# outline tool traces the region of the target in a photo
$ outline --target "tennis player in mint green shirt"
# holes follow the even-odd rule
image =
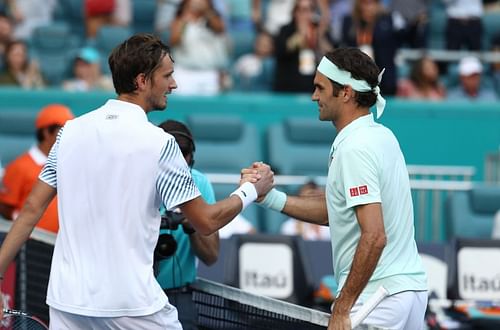
[[[369,108],[376,104],[377,118],[381,116],[385,106],[385,101],[380,93],[379,85],[382,74],[372,59],[357,48],[339,48],[324,56],[318,66],[314,81],[313,101],[317,102],[320,121],[332,121],[338,133],[334,140],[328,160],[328,175],[325,195],[307,197],[289,196],[275,189],[271,190],[259,204],[284,213],[297,219],[330,226],[334,273],[339,288],[333,307],[328,329],[352,329],[351,318],[381,286],[386,295],[361,323],[366,325],[387,329],[424,330],[424,319],[427,302],[427,278],[419,255],[414,237],[413,207],[408,173],[403,155],[396,137],[389,129],[375,122]],[[270,171],[268,166],[255,163],[252,168],[242,170],[244,181],[254,182],[262,175]]]

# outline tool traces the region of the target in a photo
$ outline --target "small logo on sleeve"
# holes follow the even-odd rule
[[[367,185],[362,185],[364,186],[359,186],[359,191],[360,195],[368,194],[368,189]]]
[[[353,187],[349,189],[350,195],[352,197],[356,197],[356,196],[368,194],[368,189],[367,185],[362,185],[364,186]]]

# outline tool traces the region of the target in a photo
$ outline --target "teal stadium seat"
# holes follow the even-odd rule
[[[444,8],[437,6],[433,6],[430,12],[429,30],[429,34],[428,47],[431,49],[445,49],[445,33],[447,18],[446,12]]]
[[[232,174],[239,174],[241,169],[250,165],[254,162],[262,159],[259,136],[257,129],[254,125],[243,122],[241,118],[237,116],[219,116],[215,115],[207,116],[188,116],[186,123],[192,132],[196,142],[195,161],[194,167],[205,173]],[[242,214],[247,219],[255,226],[257,230],[261,230],[260,219],[260,208],[254,204],[246,208]],[[220,200],[227,197],[236,188],[235,184],[220,184],[214,184],[216,199]]]
[[[272,125],[269,129],[267,138],[268,152],[268,160],[276,174],[287,175],[326,176],[328,171],[328,159],[331,146],[336,135],[336,131],[331,122],[322,122],[315,118],[311,118],[291,117],[278,124]],[[282,223],[286,220],[286,216],[280,213],[270,210],[264,210],[264,216],[267,232],[274,233],[279,232]],[[286,192],[295,194],[299,186],[283,188]]]
[[[58,21],[66,22],[70,27],[72,35],[76,37],[79,41],[80,46],[86,38],[85,24],[84,17],[84,0],[58,0],[56,8],[55,19]]]
[[[486,12],[482,17],[483,29],[484,27],[483,48],[485,50],[490,50],[492,43],[494,37],[500,33],[500,12]]]
[[[1,163],[5,166],[30,148],[36,141],[34,124],[36,113],[23,111],[15,111],[4,111],[0,112],[0,157]]]
[[[336,134],[335,128],[331,122],[322,122],[315,118],[292,117],[287,119],[282,123],[273,125],[269,128],[267,140],[269,149],[268,154],[269,161],[275,171],[280,174],[287,175],[295,175],[326,176],[328,169],[328,158],[331,147]]]
[[[44,26],[38,27],[33,31],[33,35],[31,41],[31,49],[33,57],[38,61],[41,73],[46,83],[52,86],[59,86],[63,80],[69,76],[71,65],[77,46],[77,41],[72,35],[69,26],[65,23],[60,22]]]
[[[467,191],[461,191],[450,194],[446,202],[447,223],[449,232],[448,237],[453,238],[461,237],[462,238],[474,238],[487,239],[491,238],[492,233],[493,221],[495,213],[500,209],[500,186],[484,185],[478,185]]]
[[[133,34],[131,29],[128,27],[104,25],[99,30],[96,36],[95,43],[94,47],[98,50],[101,56],[101,69],[104,74],[110,74],[110,69],[108,63],[108,58],[113,49],[118,45],[127,39]]]
[[[156,12],[157,0],[132,0],[132,11],[133,15],[132,24],[134,33],[152,33],[154,30],[154,24]]]
[[[230,55],[231,59],[231,63],[233,63],[241,56],[245,54],[252,53],[254,48],[255,34],[254,30],[235,30],[233,31],[229,31],[229,36],[231,48],[231,53]]]

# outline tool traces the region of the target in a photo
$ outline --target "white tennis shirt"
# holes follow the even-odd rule
[[[354,210],[355,206],[373,203],[381,203],[387,243],[375,270],[360,298],[362,302],[382,284],[392,294],[409,290],[419,291],[428,289],[426,275],[418,253],[414,236],[413,208],[408,173],[403,155],[400,149],[398,141],[390,130],[383,126],[374,122],[373,115],[369,114],[355,120],[341,130],[334,140],[333,147],[334,152],[329,168],[326,191],[328,214],[331,234],[334,272],[340,291],[346,281],[360,236],[360,229]]]
[[[55,309],[80,315],[109,317],[150,315],[160,310],[169,302],[153,275],[153,253],[159,233],[160,218],[159,209],[161,200],[169,210],[200,195],[191,177],[189,169],[174,138],[149,122],[142,108],[134,104],[110,99],[104,106],[68,122],[60,133],[50,153],[46,164],[39,178],[57,189],[60,227],[55,244],[47,297],[47,304]]]

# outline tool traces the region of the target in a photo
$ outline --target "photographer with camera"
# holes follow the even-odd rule
[[[196,329],[197,312],[192,297],[192,292],[190,285],[196,278],[196,257],[208,266],[215,263],[218,257],[219,243],[219,237],[217,232],[208,236],[197,233],[179,210],[163,212],[158,243],[155,250],[155,272],[158,282],[167,295],[171,304],[177,307],[179,319],[184,329]],[[193,179],[205,201],[210,204],[215,203],[215,197],[212,185],[205,175],[193,168],[194,160],[195,145],[191,132],[183,123],[172,120],[167,120],[159,125],[164,131],[174,136],[185,159],[190,168]]]

